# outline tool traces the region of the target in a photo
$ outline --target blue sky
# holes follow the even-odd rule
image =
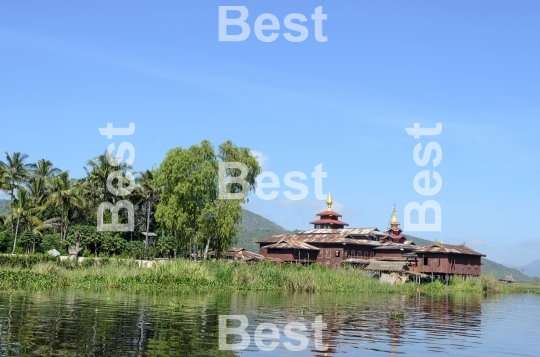
[[[413,178],[422,168],[413,163],[413,147],[434,140],[442,146],[443,158],[436,170],[444,180],[442,190],[433,197],[442,208],[442,232],[405,232],[421,237],[468,245],[496,261],[521,265],[540,258],[540,234],[538,230],[540,166],[539,81],[540,4],[536,1],[456,1],[447,3],[426,1],[239,1],[222,0],[198,2],[178,1],[146,2],[136,1],[18,2],[2,3],[0,14],[0,151],[23,151],[33,160],[46,158],[80,178],[86,160],[103,152],[111,142],[97,132],[109,122],[122,127],[133,121],[138,129],[129,139],[136,149],[135,169],[145,169],[159,164],[169,149],[178,146],[186,147],[207,139],[216,145],[229,139],[264,155],[264,168],[275,172],[281,180],[288,171],[303,171],[308,177],[309,196],[303,201],[289,201],[281,194],[273,201],[263,201],[252,195],[247,208],[291,229],[306,229],[316,213],[326,208],[324,202],[316,200],[310,174],[319,163],[328,174],[322,189],[331,191],[344,220],[354,227],[375,226],[385,230],[395,201],[401,220],[406,203],[427,199],[414,191]],[[250,27],[260,13],[273,13],[281,22],[288,13],[303,13],[308,19],[318,5],[328,16],[322,28],[329,41],[322,43],[315,41],[312,20],[306,23],[311,34],[304,42],[290,43],[281,36],[274,42],[262,43],[253,34],[244,42],[218,42],[218,6],[239,5],[248,7]],[[418,121],[423,126],[444,125],[441,136],[415,140],[404,131]]]

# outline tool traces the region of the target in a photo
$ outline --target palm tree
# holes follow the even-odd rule
[[[9,193],[9,189],[7,173],[5,166],[0,163],[0,191],[2,191],[6,193]]]
[[[47,184],[45,178],[41,177],[33,177],[28,186],[28,190],[32,200],[36,205],[44,205],[46,199],[47,189]]]
[[[110,202],[114,204],[115,197],[107,188],[107,180],[110,174],[116,171],[124,171],[131,168],[128,164],[122,163],[114,166],[114,159],[107,150],[104,154],[98,156],[87,162],[85,169],[87,176],[84,180],[85,187],[88,195],[94,203]]]
[[[157,191],[153,175],[153,171],[147,170],[141,174],[141,176],[137,178],[138,188],[139,193],[144,202],[144,206],[146,211],[146,233],[145,246],[148,246],[148,236],[150,227],[151,217],[151,213],[152,207],[157,200]]]
[[[61,170],[53,166],[53,164],[51,161],[44,159],[40,159],[36,164],[32,165],[33,171],[32,179],[41,178],[48,178],[52,177],[61,173]]]
[[[4,182],[3,186],[3,190],[6,190],[10,194],[12,202],[15,198],[15,192],[23,182],[27,182],[30,177],[33,165],[25,162],[28,157],[28,155],[15,152],[10,156],[6,151],[6,162],[0,161],[0,165]]]
[[[15,222],[15,233],[12,254],[14,254],[20,227],[23,224],[36,226],[40,226],[44,223],[39,219],[37,215],[44,207],[35,206],[30,199],[30,196],[28,192],[23,186],[17,189],[16,197],[13,199],[9,209],[9,212],[5,220],[6,222]]]
[[[69,171],[66,171],[52,178],[49,190],[49,195],[46,203],[60,209],[61,232],[62,240],[66,240],[69,218],[69,210],[72,206],[79,207],[84,207],[85,203],[82,192],[82,187],[78,184],[78,180],[69,178]]]

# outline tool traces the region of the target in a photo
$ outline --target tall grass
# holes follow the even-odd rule
[[[124,289],[147,290],[171,290],[175,291],[196,290],[279,291],[320,292],[373,292],[414,294],[418,293],[435,294],[451,291],[458,291],[482,293],[495,293],[503,291],[500,283],[493,277],[482,277],[478,279],[471,279],[464,282],[459,279],[451,279],[449,287],[438,281],[420,286],[409,283],[399,286],[384,284],[373,278],[364,271],[347,267],[337,270],[320,265],[313,265],[305,267],[301,265],[277,265],[267,262],[256,264],[249,264],[222,262],[198,262],[183,260],[159,263],[152,268],[139,268],[136,261],[112,260],[98,264],[84,262],[80,264],[73,262],[44,261],[29,265],[13,265],[0,268],[0,289],[13,289],[67,287]]]

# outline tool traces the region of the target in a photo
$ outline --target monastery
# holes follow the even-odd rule
[[[372,271],[380,276],[391,273],[395,276],[420,281],[427,278],[439,278],[448,281],[454,274],[463,278],[481,275],[481,258],[484,254],[476,252],[465,245],[451,245],[436,241],[428,246],[418,246],[403,236],[394,206],[387,231],[380,231],[376,228],[346,228],[349,224],[341,220],[342,215],[332,210],[332,197],[328,192],[327,210],[316,214],[319,218],[309,223],[314,225],[314,229],[303,231],[293,234],[279,234],[257,242],[260,246],[259,253],[266,258],[291,263],[328,265],[338,269],[345,263]]]

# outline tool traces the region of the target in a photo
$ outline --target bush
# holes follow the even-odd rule
[[[42,263],[46,263],[50,262],[54,263],[59,261],[59,257],[54,257],[47,254],[30,254],[28,255],[0,255],[0,266],[4,267],[19,268],[31,268],[35,265]]]
[[[102,242],[101,247],[102,251],[107,253],[108,256],[112,256],[120,254],[125,248],[127,243],[123,238],[116,235],[105,235]]]
[[[52,234],[48,234],[44,235],[44,236],[41,243],[39,247],[39,251],[43,253],[45,253],[50,250],[55,249],[61,253],[62,254],[67,254],[67,252],[65,248],[65,244],[61,242],[61,238],[59,233],[56,233]]]
[[[11,249],[12,251],[14,237],[13,234],[7,232],[5,233],[0,233],[0,252],[7,253],[11,253]]]
[[[144,255],[144,244],[140,241],[131,241],[126,244],[125,254],[126,253],[128,257],[136,259],[142,259]]]
[[[480,279],[480,285],[483,292],[488,293],[499,293],[503,290],[502,289],[499,283],[495,277],[491,275],[482,275]]]

